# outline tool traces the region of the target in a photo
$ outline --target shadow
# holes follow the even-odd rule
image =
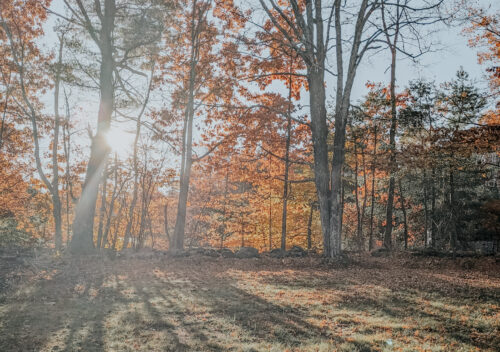
[[[180,341],[179,336],[175,333],[176,325],[166,320],[165,315],[152,301],[159,298],[164,298],[153,285],[148,285],[147,282],[142,281],[140,282],[134,282],[133,286],[139,302],[143,302],[147,315],[138,328],[148,337],[153,334],[159,333],[161,337],[163,349],[169,351],[189,351],[190,346]],[[155,291],[155,294],[150,293],[148,288]]]
[[[221,280],[215,277],[209,278],[199,273],[187,270],[180,272],[176,270],[174,279],[153,283],[154,278],[147,278],[135,284],[135,291],[139,293],[151,318],[154,325],[159,326],[164,330],[181,330],[188,334],[187,339],[191,342],[181,344],[175,340],[176,350],[189,347],[189,350],[217,351],[233,349],[241,349],[240,343],[249,345],[256,344],[267,345],[279,343],[288,347],[299,347],[311,339],[324,339],[331,342],[333,336],[327,336],[326,331],[307,322],[304,318],[303,312],[288,305],[276,305],[236,287],[234,281],[228,280]],[[239,334],[228,343],[229,330],[224,336],[218,336],[214,332],[236,329]],[[345,342],[341,337],[333,337],[336,344]],[[177,281],[179,277],[186,278],[186,281]],[[165,317],[169,317],[171,322],[165,322]],[[153,305],[153,301],[162,303]]]
[[[67,330],[67,338],[54,342],[55,350],[72,350],[71,341],[75,333],[80,327],[81,322],[90,321],[94,324],[98,324],[103,315],[87,315],[88,309],[82,309],[81,304],[74,304],[75,298],[88,296],[90,287],[100,286],[102,281],[98,275],[91,278],[85,278],[80,271],[74,269],[80,266],[77,260],[66,265],[56,261],[47,267],[41,267],[31,280],[26,280],[11,291],[11,295],[5,302],[6,310],[2,309],[0,332],[0,351],[28,351],[39,350],[48,343],[51,339],[62,331]],[[98,332],[94,337],[93,347],[102,346],[102,338]],[[75,315],[79,317],[78,321],[74,319]]]
[[[112,261],[102,257],[85,257],[50,263],[40,267],[35,277],[19,284],[0,305],[0,351],[71,351],[132,350],[155,351],[218,351],[233,350],[306,349],[320,345],[329,350],[362,351],[378,350],[384,347],[381,332],[385,332],[384,320],[401,323],[411,319],[425,322],[425,326],[413,325],[394,332],[411,335],[420,329],[458,343],[487,350],[500,345],[500,337],[477,338],[489,333],[479,319],[462,320],[456,311],[462,306],[478,307],[482,304],[498,305],[500,294],[496,287],[484,288],[464,280],[450,281],[454,274],[439,277],[432,271],[405,269],[355,267],[325,270],[282,268],[278,260],[269,264],[250,260],[179,259],[173,260],[134,258]],[[258,284],[289,292],[321,292],[300,304],[282,299],[274,299],[261,292]],[[336,323],[335,329],[319,324],[322,319]],[[368,324],[358,318],[367,314],[376,318]],[[441,303],[426,309],[425,300]],[[327,302],[322,292],[328,297],[335,295],[335,302]],[[343,330],[349,331],[349,339],[336,332]]]
[[[472,312],[468,306],[473,307],[479,304],[489,304],[495,307],[500,300],[500,290],[494,286],[489,288],[475,286],[466,280],[461,280],[457,273],[454,281],[437,277],[434,272],[401,268],[401,272],[377,268],[376,270],[370,269],[361,277],[353,275],[346,277],[337,273],[331,273],[324,275],[319,283],[317,278],[313,281],[302,278],[291,278],[277,274],[269,275],[261,281],[265,284],[273,285],[285,290],[309,289],[336,290],[342,290],[337,296],[338,302],[338,310],[344,309],[355,313],[361,316],[367,312],[372,316],[377,316],[386,320],[391,318],[400,321],[411,319],[418,321],[426,321],[436,327],[422,326],[405,329],[404,334],[413,335],[418,330],[424,330],[453,341],[480,349],[490,349],[494,346],[500,347],[500,335],[492,333],[485,328],[482,319],[481,311]],[[367,286],[374,289],[372,296],[365,292],[357,293],[357,287]],[[429,307],[422,300],[439,303]],[[465,319],[474,313],[478,314],[477,319]],[[442,308],[445,304],[456,309],[450,309]],[[459,307],[465,307],[465,311],[459,312]],[[384,326],[378,326],[379,330],[384,330]],[[347,324],[352,325],[352,321],[346,320]],[[364,333],[370,332],[365,329],[360,331]]]

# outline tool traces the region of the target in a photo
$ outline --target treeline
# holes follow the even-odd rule
[[[0,244],[31,245],[41,240],[52,242],[57,250],[67,247],[76,254],[103,248],[118,250],[151,246],[181,250],[186,246],[240,247],[252,246],[262,250],[299,246],[335,257],[344,249],[368,250],[382,246],[389,248],[430,247],[438,249],[467,249],[474,240],[499,241],[499,124],[498,16],[471,7],[461,8],[458,16],[449,15],[456,4],[444,1],[427,2],[363,0],[347,5],[340,1],[261,1],[249,7],[229,1],[191,0],[145,2],[110,0],[65,2],[51,8],[51,1],[14,0],[1,3],[0,49],[2,122],[0,132]],[[461,24],[474,45],[482,47],[478,57],[487,67],[489,90],[480,87],[462,68],[447,82],[411,81],[406,88],[395,84],[401,58],[415,59],[433,50],[432,39],[440,25]],[[355,76],[366,55],[381,51],[389,54],[390,81],[382,83],[366,82],[368,94],[358,101],[352,101],[352,88],[367,78]],[[43,31],[48,20],[55,20],[54,37],[48,38]],[[98,97],[97,107],[82,102]],[[46,49],[46,40],[52,41],[53,49]]]

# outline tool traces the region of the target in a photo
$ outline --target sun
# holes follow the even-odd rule
[[[117,153],[121,157],[125,157],[129,155],[131,151],[131,148],[133,143],[134,137],[133,133],[124,130],[117,127],[112,126],[106,134],[106,141],[108,145],[111,149],[113,153]]]

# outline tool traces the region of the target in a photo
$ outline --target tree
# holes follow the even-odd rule
[[[73,223],[73,235],[70,248],[73,253],[82,253],[91,251],[94,247],[93,238],[94,217],[98,191],[102,173],[104,169],[109,152],[109,147],[106,142],[106,135],[110,129],[112,113],[115,109],[115,99],[119,90],[135,103],[139,98],[135,96],[137,84],[133,85],[125,78],[124,73],[132,74],[132,76],[148,76],[130,65],[138,62],[142,63],[139,57],[144,57],[146,61],[150,61],[151,51],[159,40],[162,27],[159,23],[164,23],[158,17],[162,15],[157,6],[149,6],[141,2],[135,3],[121,2],[114,0],[96,0],[91,4],[83,0],[76,0],[76,4],[63,0],[72,17],[67,20],[83,30],[91,39],[97,47],[97,54],[99,58],[99,71],[97,88],[100,94],[99,108],[96,133],[92,137],[90,156],[80,198]]]
[[[379,1],[361,0],[357,5],[353,16],[346,12],[343,19],[341,0],[336,0],[328,6],[322,0],[299,2],[294,0],[278,3],[272,0],[259,0],[274,29],[282,33],[285,39],[284,44],[294,51],[303,61],[306,67],[310,104],[312,139],[314,154],[314,168],[324,243],[324,252],[327,257],[338,257],[341,252],[342,200],[342,167],[344,159],[345,132],[352,88],[357,69],[364,54],[369,48],[377,34],[372,32],[367,36],[366,26],[375,10],[379,5]],[[332,42],[331,30],[332,26],[335,31],[336,73],[337,77],[335,115],[335,130],[332,161],[330,165],[327,142],[329,128],[327,121],[325,84],[326,60]],[[344,59],[345,39],[342,35],[343,31],[352,20],[354,24],[348,45],[348,65],[345,71]],[[324,14],[326,8],[329,13]]]
[[[428,46],[422,45],[422,40],[425,36],[420,31],[420,27],[435,23],[441,20],[438,10],[444,0],[439,0],[430,3],[426,3],[419,7],[411,6],[409,0],[397,0],[395,4],[382,0],[381,3],[381,15],[383,32],[385,37],[385,42],[391,54],[390,94],[391,106],[391,119],[389,149],[390,157],[390,175],[388,197],[386,211],[386,224],[384,240],[384,246],[389,249],[392,247],[392,239],[393,207],[395,187],[395,175],[397,167],[396,156],[396,140],[397,120],[396,75],[397,53],[399,52],[408,57],[415,59],[422,55],[430,49]],[[413,42],[417,43],[415,52],[410,51],[407,46]]]
[[[203,159],[231,138],[222,133],[218,135],[214,132],[220,131],[223,119],[229,119],[235,114],[230,110],[235,93],[239,86],[237,78],[239,56],[236,49],[236,45],[228,40],[229,35],[241,27],[239,22],[228,15],[233,9],[232,5],[221,1],[190,0],[178,2],[177,17],[172,23],[176,30],[176,34],[167,38],[166,53],[161,62],[163,69],[161,81],[172,86],[172,105],[162,110],[163,124],[168,129],[176,129],[180,120],[181,128],[180,148],[174,147],[174,151],[180,154],[179,193],[175,226],[172,238],[172,249],[183,249],[184,243],[192,164]],[[204,152],[199,153],[195,150],[196,116],[201,123],[214,126],[209,132],[202,134]]]
[[[100,1],[96,3],[97,16],[100,26],[100,30],[92,23],[87,10],[82,0],[76,0],[76,9],[65,0],[66,5],[86,30],[99,48],[100,56],[100,72],[99,76],[100,98],[97,129],[96,134],[92,138],[91,151],[81,195],[76,211],[73,223],[73,234],[70,248],[73,253],[83,253],[88,252],[94,247],[93,240],[93,234],[95,207],[97,200],[97,195],[102,172],[105,166],[109,148],[106,143],[106,134],[109,129],[114,102],[114,94],[113,73],[115,64],[113,56],[113,33],[116,15],[116,5],[115,0],[104,0],[104,6],[102,11]]]
[[[30,1],[26,3],[20,2],[11,3],[9,8],[3,4],[0,18],[3,37],[10,50],[7,54],[15,68],[18,84],[17,88],[20,100],[16,99],[21,113],[31,121],[31,131],[34,144],[34,155],[38,174],[44,185],[50,193],[52,198],[52,212],[55,229],[55,246],[58,251],[62,248],[62,209],[59,191],[59,171],[58,152],[60,127],[59,106],[59,91],[61,78],[63,47],[64,43],[63,36],[59,37],[59,48],[57,62],[54,66],[54,110],[55,114],[52,131],[53,135],[52,146],[52,182],[45,173],[40,150],[40,120],[44,122],[39,109],[39,103],[36,97],[37,90],[42,86],[48,84],[42,65],[50,59],[41,54],[35,43],[35,39],[43,34],[41,23],[46,19],[46,11],[49,1],[37,2]],[[2,122],[2,135],[4,126]]]
[[[478,53],[478,60],[480,64],[486,64],[490,65],[487,69],[491,92],[498,98],[500,91],[500,16],[498,13],[494,14],[488,14],[487,11],[481,8],[475,8],[464,2],[464,8],[467,13],[464,20],[469,24],[465,29],[465,33],[470,35],[469,46],[474,47],[481,47],[485,50]],[[497,114],[498,112],[499,104],[497,100]]]

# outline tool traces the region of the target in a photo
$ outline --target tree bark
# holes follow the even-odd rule
[[[164,220],[164,231],[170,247],[171,239],[169,230],[168,217],[168,201],[164,206],[163,210]]]
[[[358,178],[359,167],[357,151],[357,139],[354,133],[354,148],[355,168],[354,172],[355,180],[355,202],[357,217],[357,227],[356,238],[358,250],[362,250],[362,217],[360,204],[359,199],[359,193],[358,189],[359,185]]]
[[[318,200],[323,238],[323,242],[324,252],[326,256],[331,256],[330,232],[330,181],[328,163],[327,137],[328,131],[326,120],[325,94],[324,81],[324,71],[314,67],[309,68],[308,80],[311,116],[311,126],[314,155],[314,160],[315,182]]]
[[[344,69],[342,33],[342,23],[340,13],[341,0],[336,0],[334,6],[336,7],[335,16],[336,48],[337,78],[335,116],[335,130],[331,174],[330,220],[329,222],[330,250],[329,257],[336,257],[341,256],[342,213],[343,215],[342,178],[343,168],[345,156],[345,146],[346,128],[350,104],[350,99],[357,68],[366,48],[366,42],[364,48],[361,49],[363,30],[367,20],[375,8],[373,4],[368,10],[368,0],[362,0],[357,15],[353,36],[351,49],[344,82]]]
[[[432,248],[435,248],[436,244],[437,229],[435,216],[436,200],[436,194],[435,181],[436,177],[435,172],[435,168],[433,167],[431,171],[431,212],[430,216],[431,224],[431,244]]]
[[[399,191],[401,208],[403,213],[404,236],[404,245],[405,251],[408,247],[408,233],[407,214],[405,205],[405,201],[403,193],[402,183],[401,179],[398,180],[399,186]]]
[[[5,123],[7,115],[7,110],[10,97],[10,76],[11,74],[9,72],[9,78],[5,80],[5,84],[4,88],[5,92],[5,96],[3,101],[3,105],[2,120],[0,127],[0,151],[2,150],[3,144],[3,136],[5,128]]]
[[[52,186],[52,192],[53,214],[55,226],[55,246],[56,250],[61,250],[62,246],[62,205],[59,192],[59,170],[58,155],[59,137],[60,127],[59,104],[59,97],[61,76],[62,64],[62,59],[64,43],[64,36],[59,38],[59,50],[55,81],[54,104],[55,119],[54,126],[54,135],[52,147],[52,169],[53,173]]]
[[[101,194],[101,204],[99,213],[98,232],[96,244],[96,246],[99,250],[101,247],[102,239],[103,235],[104,219],[106,211],[106,206],[107,198],[106,194],[107,188],[107,178],[108,180],[107,164],[103,173],[103,178]]]
[[[307,232],[307,249],[310,250],[311,250],[312,246],[312,224],[314,207],[314,203],[311,203],[310,206],[310,210],[308,219]]]
[[[193,1],[191,27],[191,47],[188,89],[188,99],[185,111],[185,116],[183,132],[183,139],[180,178],[180,186],[176,220],[173,237],[174,241],[174,249],[180,250],[184,248],[185,229],[186,223],[187,207],[187,203],[189,192],[191,168],[193,160],[192,155],[193,129],[195,84],[197,74],[196,70],[198,61],[200,45],[199,38],[201,27],[200,22],[196,23],[197,11],[207,11],[206,7],[203,9],[197,9],[196,1]]]
[[[456,211],[457,211],[456,207],[455,196],[455,191],[454,172],[450,167],[449,176],[449,200],[450,216],[452,224],[450,231],[450,246],[454,255],[455,255],[457,244],[457,238],[458,224]]]
[[[386,224],[384,236],[384,247],[388,249],[392,249],[392,228],[394,199],[395,183],[395,175],[397,167],[396,160],[396,143],[397,121],[397,107],[395,87],[396,81],[396,68],[397,48],[399,37],[399,32],[401,23],[402,13],[399,2],[397,2],[392,36],[386,21],[385,1],[382,1],[381,5],[381,15],[384,33],[387,45],[391,53],[391,57],[390,92],[391,114],[391,122],[389,135],[389,164],[390,174],[388,194],[388,199],[386,207]]]
[[[270,154],[269,157],[269,198],[268,213],[269,217],[268,226],[268,233],[269,247],[269,251],[273,250],[272,249],[272,186],[273,180],[271,176],[272,158]]]
[[[428,243],[428,228],[429,220],[428,199],[428,187],[427,172],[424,164],[423,175],[423,193],[424,197],[423,201],[424,211],[424,247],[427,247]]]
[[[374,125],[374,148],[372,162],[371,173],[372,171],[371,194],[370,219],[369,245],[370,252],[373,248],[373,220],[374,216],[375,196],[375,179],[377,148],[377,127],[378,126]]]
[[[92,139],[91,152],[81,196],[77,206],[73,223],[73,234],[70,249],[72,253],[87,253],[92,251],[94,247],[93,238],[93,232],[95,211],[100,180],[110,149],[106,142],[106,134],[110,127],[111,117],[114,105],[114,96],[113,73],[114,67],[112,34],[114,26],[116,8],[115,5],[115,0],[105,0],[104,6],[104,10],[99,37],[99,45],[101,56],[100,75],[99,79],[100,87],[100,100],[97,130],[96,134]],[[78,0],[79,6],[84,7],[79,0]]]
[[[22,108],[28,116],[32,127],[32,134],[34,146],[34,153],[36,168],[39,176],[41,180],[50,193],[52,202],[52,211],[55,227],[55,246],[58,251],[62,248],[62,217],[61,215],[62,207],[59,194],[58,163],[57,153],[58,149],[59,133],[60,124],[58,107],[59,101],[60,75],[62,67],[62,61],[63,41],[60,37],[59,53],[56,71],[55,82],[54,107],[55,111],[54,132],[54,136],[52,150],[52,164],[53,178],[51,182],[45,174],[41,160],[37,120],[38,116],[37,112],[29,97],[25,79],[25,56],[26,54],[24,45],[16,45],[11,31],[6,21],[0,18],[0,25],[3,29],[10,45],[13,62],[17,67],[19,75],[19,82],[21,95],[22,99],[26,105],[27,109]],[[4,126],[5,110],[2,122],[2,134]],[[5,104],[4,109],[7,109]]]
[[[395,185],[395,176],[397,164],[396,163],[396,133],[397,121],[396,98],[395,92],[396,70],[396,51],[395,47],[391,47],[391,57],[392,55],[391,70],[390,97],[391,103],[391,122],[389,136],[389,149],[390,157],[389,161],[390,175],[388,193],[388,198],[386,208],[386,224],[384,238],[384,247],[388,249],[392,249],[392,233],[393,209]]]
[[[290,166],[289,158],[290,150],[292,119],[291,121],[292,105],[292,77],[290,74],[289,81],[288,102],[287,121],[286,134],[285,157],[285,171],[284,175],[283,198],[282,220],[281,243],[281,249],[286,250],[287,212],[287,207],[289,187],[288,178],[289,180],[289,164]],[[290,73],[291,71],[291,65],[290,66]]]
[[[396,124],[396,106],[393,86],[391,83],[391,117],[390,136],[389,147],[390,159],[389,163],[390,171],[390,175],[388,193],[388,198],[386,206],[386,224],[384,236],[384,246],[388,249],[392,249],[392,235],[393,207],[394,199],[395,181],[396,163],[395,146]]]
[[[296,51],[302,58],[307,68],[307,77],[309,92],[312,140],[314,155],[314,165],[315,181],[323,238],[324,255],[331,258],[339,256],[341,252],[342,202],[342,171],[344,159],[345,131],[352,87],[358,65],[364,53],[373,39],[362,42],[364,27],[374,10],[378,6],[377,2],[370,4],[368,0],[362,0],[356,18],[347,73],[344,78],[342,48],[345,44],[342,37],[341,0],[335,0],[330,12],[326,26],[324,26],[323,11],[325,7],[320,0],[305,2],[305,10],[294,1],[290,1],[293,14],[293,21],[282,11],[276,2],[270,1],[272,10],[267,6],[265,0],[258,0],[276,29],[286,38],[287,46]],[[337,69],[337,93],[335,117],[335,132],[332,164],[330,169],[327,141],[328,131],[326,108],[325,82],[324,80],[326,56],[329,48],[330,32],[333,16],[335,25]],[[282,19],[294,30],[292,34],[279,24]]]
[[[111,225],[112,215],[113,217],[114,206],[116,199],[121,192],[126,182],[121,183],[119,190],[118,187],[118,163],[117,156],[115,153],[114,166],[114,183],[110,203],[109,208],[109,212],[106,221],[102,243],[102,248],[104,248],[108,242],[108,237]]]

